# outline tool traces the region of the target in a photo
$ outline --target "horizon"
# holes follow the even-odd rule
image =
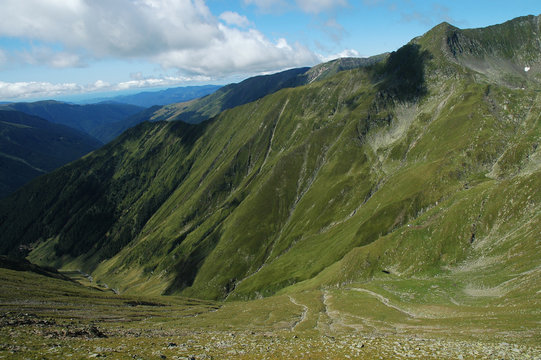
[[[438,1],[378,0],[242,0],[227,2],[222,0],[138,1],[122,0],[113,4],[75,0],[68,5],[37,0],[24,1],[6,0],[0,23],[0,102],[26,102],[48,100],[81,102],[96,98],[111,97],[186,86],[221,85],[238,82],[253,76],[278,72],[287,69],[310,66],[341,57],[366,57],[393,51],[442,22],[447,22],[460,28],[476,28],[498,24],[520,16],[538,15],[540,11],[537,2],[528,0],[517,3],[484,0],[472,3],[462,0],[444,5]]]

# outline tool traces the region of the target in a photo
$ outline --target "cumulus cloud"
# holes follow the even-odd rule
[[[72,0],[67,2],[62,0],[3,0],[3,10],[0,14],[0,35],[35,39],[53,43],[60,43],[71,49],[83,49],[98,57],[105,56],[143,56],[149,53],[173,47],[182,47],[186,48],[203,46],[205,40],[220,36],[215,20],[203,1],[176,0],[133,0]]]
[[[81,91],[81,86],[74,83],[68,83],[54,84],[46,82],[16,82],[12,83],[0,81],[0,98],[6,100],[31,98],[50,97]]]
[[[340,58],[356,57],[360,57],[360,56],[359,52],[353,49],[345,49],[341,51],[341,52],[327,56],[320,56],[321,61],[325,62]]]
[[[272,43],[265,36],[255,29],[244,31],[219,25],[220,30],[228,41],[213,40],[205,49],[173,50],[158,55],[156,60],[168,68],[181,68],[189,73],[209,75],[218,72],[223,75],[231,75],[240,69],[247,73],[259,72],[309,64],[314,64],[318,62],[318,57],[305,47],[299,44],[289,44],[284,38]]]
[[[204,76],[166,76],[157,78],[150,77],[135,79],[123,82],[112,84],[102,80],[98,80],[94,83],[83,85],[72,83],[58,83],[58,84],[47,82],[4,82],[0,81],[0,99],[10,101],[43,98],[52,98],[61,96],[97,92],[105,92],[134,89],[169,86],[177,85],[183,83],[195,81],[199,82],[204,81],[209,81],[211,78]]]
[[[229,12],[218,18],[211,13],[203,0],[27,0],[3,0],[0,15],[0,36],[16,37],[39,41],[46,44],[61,44],[64,52],[53,55],[42,51],[26,53],[26,62],[40,61],[54,67],[81,66],[88,59],[117,58],[151,59],[168,68],[172,67],[191,73],[222,76],[223,70],[230,74],[250,70],[259,71],[311,64],[316,58],[314,54],[299,45],[285,47],[268,39],[256,30],[243,28],[249,25],[248,19],[240,14]],[[249,0],[262,4],[265,0]],[[275,4],[277,0],[266,0]]]
[[[248,20],[246,16],[241,15],[235,12],[229,11],[227,11],[222,13],[219,17],[222,21],[223,20],[226,24],[241,27],[247,27],[252,25],[252,23]]]

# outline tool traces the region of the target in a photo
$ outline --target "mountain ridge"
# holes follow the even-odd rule
[[[0,172],[0,197],[4,197],[11,193],[21,186],[37,176],[47,173],[96,149],[102,145],[98,140],[69,127],[48,122],[44,119],[26,114],[21,112],[0,110],[0,163],[2,164]]]
[[[212,299],[249,299],[283,293],[362,282],[387,274],[407,278],[460,274],[461,286],[495,287],[509,280],[509,271],[526,276],[523,281],[501,286],[522,294],[530,294],[539,264],[537,235],[541,226],[539,123],[541,100],[536,90],[539,83],[538,55],[520,87],[511,81],[529,50],[513,49],[508,73],[496,76],[451,57],[446,48],[454,30],[443,24],[373,64],[335,73],[319,81],[281,89],[257,100],[227,110],[199,124],[160,122],[140,124],[93,154],[35,182],[0,203],[0,231],[5,234],[0,253],[16,253],[21,243],[30,246],[29,260],[36,263],[80,268],[121,291],[174,294]],[[26,219],[17,218],[22,203],[31,208]],[[505,32],[509,24],[499,26]]]
[[[123,103],[147,108],[157,105],[165,105],[173,103],[184,102],[207,95],[223,87],[219,85],[201,85],[199,86],[190,86],[171,88],[155,91],[145,91],[130,95],[121,95],[112,97],[87,100],[85,103]]]
[[[239,83],[228,84],[212,94],[183,103],[171,104],[158,109],[148,117],[150,121],[182,121],[190,123],[198,123],[217,116],[221,112],[260,99],[265,96],[285,88],[292,88],[308,84],[314,81],[320,81],[341,71],[370,66],[383,61],[388,54],[383,54],[366,58],[340,58],[317,65],[313,67],[295,68],[268,75],[261,75],[249,78]]]
[[[132,105],[124,104],[95,104],[79,105],[51,100],[45,100],[31,103],[12,103],[1,106],[0,109],[5,110],[14,110],[40,117],[51,122],[66,126],[83,132],[97,139],[103,143],[109,142],[113,138],[109,132],[109,127],[112,123],[116,123],[145,109],[144,108]]]

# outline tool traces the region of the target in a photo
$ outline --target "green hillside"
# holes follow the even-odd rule
[[[156,121],[166,120],[170,121],[181,120],[188,123],[199,123],[214,117],[225,110],[254,101],[267,95],[275,92],[285,87],[294,87],[298,82],[301,77],[309,68],[298,68],[289,70],[274,74],[258,76],[247,79],[237,84],[230,84],[205,97],[186,102],[168,105],[164,106],[156,111],[150,116],[149,120]]]
[[[541,30],[539,17],[530,16],[485,29],[461,30],[444,23],[394,52],[366,65],[335,73],[300,86],[284,88],[258,100],[226,110],[209,121],[194,125],[178,122],[142,123],[96,152],[30,184],[0,203],[0,253],[20,254],[22,243],[30,261],[66,269],[80,269],[123,293],[174,294],[209,299],[249,299],[336,287],[379,286],[391,296],[411,296],[421,302],[477,301],[477,297],[515,301],[530,311],[539,305],[541,209],[541,155],[539,147],[541,132]],[[429,290],[432,285],[443,292]]]
[[[269,75],[262,75],[249,78],[239,83],[230,84],[205,97],[186,102],[167,105],[152,111],[146,111],[147,119],[153,121],[176,121],[180,120],[189,123],[198,123],[213,118],[223,111],[229,109],[252,102],[285,88],[290,88],[308,84],[314,81],[322,80],[341,71],[373,65],[383,60],[387,54],[366,58],[341,58],[309,68],[296,68]]]
[[[0,111],[0,197],[5,197],[37,176],[45,174],[98,148],[102,145],[99,141],[83,133],[68,127],[52,123],[40,118],[15,111]]]

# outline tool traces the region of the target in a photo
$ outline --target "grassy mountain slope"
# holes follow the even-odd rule
[[[109,127],[112,123],[116,123],[143,110],[144,108],[137,106],[126,104],[100,104],[78,105],[54,101],[40,101],[31,103],[15,103],[4,105],[1,109],[10,110],[14,110],[40,117],[51,122],[64,125],[84,132],[105,143],[115,138],[109,132]]]
[[[82,269],[121,291],[176,294],[214,299],[244,299],[332,286],[345,286],[386,276],[403,279],[445,279],[445,286],[454,286],[472,294],[523,297],[535,296],[540,271],[541,157],[539,148],[541,101],[538,90],[541,50],[529,58],[531,70],[524,75],[526,80],[518,86],[460,63],[471,56],[453,54],[453,34],[460,34],[460,45],[471,41],[486,29],[461,31],[444,23],[373,65],[340,72],[307,85],[283,89],[256,101],[224,111],[214,119],[198,125],[158,122],[139,125],[99,151],[30,185],[0,204],[1,253],[16,252],[21,242],[32,248],[29,257],[33,262]],[[510,27],[530,27],[539,41],[539,17],[526,17],[492,28],[494,38]],[[512,55],[504,60],[518,69],[530,49],[511,41]],[[478,54],[497,54],[491,42],[479,42]],[[16,216],[26,210],[28,217]]]
[[[32,179],[74,160],[96,149],[102,145],[99,141],[83,133],[68,127],[52,123],[40,118],[15,111],[0,111],[0,170],[0,197],[5,197]]]
[[[275,92],[285,87],[291,87],[296,85],[298,77],[306,72],[310,68],[299,68],[284,71],[276,74],[252,77],[237,84],[230,84],[221,88],[212,94],[192,101],[165,106],[154,113],[151,119],[155,121],[164,120],[181,120],[188,123],[198,123],[209,119],[217,115],[221,112],[227,109],[254,101],[267,95]]]
[[[369,66],[384,60],[387,54],[366,58],[341,58],[309,68],[300,68],[288,70],[270,75],[256,76],[245,80],[237,84],[230,84],[210,95],[191,101],[165,106],[153,112],[148,120],[157,121],[161,120],[172,121],[180,120],[190,123],[198,123],[214,117],[225,110],[254,101],[273,93],[283,88],[290,88],[308,84],[314,81],[322,80],[339,72],[356,68]]]

